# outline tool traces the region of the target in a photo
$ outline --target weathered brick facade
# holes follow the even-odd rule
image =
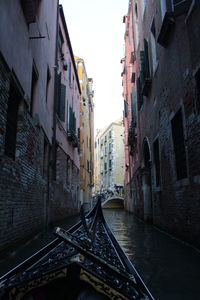
[[[0,158],[0,216],[0,233],[1,249],[8,248],[11,244],[27,238],[34,233],[35,233],[44,228],[45,218],[45,200],[44,195],[45,183],[41,175],[41,160],[42,156],[43,136],[42,130],[33,125],[26,107],[23,101],[20,105],[18,117],[18,122],[16,146],[16,156],[15,160],[5,155],[4,150],[6,126],[6,115],[11,73],[1,57],[0,62],[1,69],[0,74],[1,89],[0,102],[1,115],[0,116],[1,128],[0,143],[1,147]]]
[[[135,63],[136,73],[137,105],[136,109],[139,137],[137,146],[141,149],[140,168],[133,174],[132,181],[134,185],[133,195],[130,199],[129,207],[140,217],[152,222],[157,226],[199,247],[200,217],[200,162],[199,158],[200,152],[200,139],[199,80],[200,56],[199,52],[200,42],[199,38],[200,34],[199,22],[200,12],[200,5],[198,1],[190,4],[187,0],[182,7],[183,1],[177,7],[172,8],[173,12],[163,11],[165,8],[164,1],[144,1],[132,1],[133,14],[137,14],[139,29],[139,45],[135,50],[136,59]],[[144,73],[147,71],[147,63],[149,63],[150,73],[148,79]],[[140,195],[139,201],[135,202],[136,194]],[[136,184],[139,175],[141,185]],[[169,26],[167,31],[163,31],[164,26]],[[138,78],[142,87],[138,85]],[[137,12],[135,9],[137,4]]]
[[[68,139],[67,130],[69,126],[67,117],[65,122],[61,124],[59,112],[66,117],[68,113],[68,104],[74,107],[73,118],[75,131],[78,132],[79,122],[79,106],[80,88],[77,75],[70,41],[64,18],[64,14],[61,5],[57,10],[57,1],[49,0],[37,1],[37,10],[32,10],[33,6],[30,6],[29,16],[23,8],[23,4],[29,6],[31,2],[14,1],[9,0],[0,4],[2,15],[0,22],[0,256],[12,247],[46,228],[49,224],[77,213],[79,208],[79,165],[78,138],[74,144]],[[67,63],[72,67],[67,71],[59,57],[55,57],[58,38],[56,30],[59,19],[58,11],[63,16],[59,26],[65,25],[65,39],[63,43],[63,55],[67,56]],[[61,90],[56,91],[55,77],[59,76],[58,71],[63,73],[63,78],[69,78],[61,86],[67,93],[61,95]],[[40,38],[38,34],[38,29],[47,32],[47,36]],[[59,61],[59,68],[55,68],[55,62]],[[62,109],[58,106],[62,102]],[[9,9],[12,4],[12,13]]]

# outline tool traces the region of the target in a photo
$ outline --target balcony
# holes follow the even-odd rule
[[[79,147],[79,141],[78,137],[74,132],[73,130],[68,130],[67,133],[67,137],[68,141],[70,141],[74,147],[75,148]]]
[[[136,144],[137,140],[137,136],[135,132],[135,126],[132,124],[131,124],[128,131],[128,145],[132,147]]]

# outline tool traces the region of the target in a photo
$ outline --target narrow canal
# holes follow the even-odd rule
[[[129,257],[149,289],[156,300],[195,300],[200,299],[200,252],[191,247],[159,230],[153,226],[145,223],[137,218],[132,214],[128,213],[123,210],[104,210],[104,215],[114,234],[119,243]]]
[[[116,238],[134,265],[152,294],[156,300],[195,300],[200,299],[200,252],[189,246],[160,231],[153,226],[145,223],[134,216],[123,210],[104,210],[104,215]],[[47,243],[54,239],[51,228],[49,232],[38,235],[35,238],[19,248],[5,259],[0,261],[0,275],[1,275],[37,251]],[[64,222],[57,224],[67,229],[75,223],[80,218],[74,217]]]

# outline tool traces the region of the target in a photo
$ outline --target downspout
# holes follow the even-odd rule
[[[52,180],[55,181],[56,181],[56,118],[57,104],[58,86],[57,81],[58,83],[58,58],[57,60],[58,52],[58,38],[59,20],[59,0],[57,0],[57,7],[56,26],[56,31],[55,50],[55,54],[54,77],[54,95],[53,114],[53,126],[52,145]]]

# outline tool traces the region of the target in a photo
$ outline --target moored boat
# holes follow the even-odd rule
[[[101,207],[101,201],[98,201],[96,205],[86,217],[81,209],[81,221],[67,231],[60,228],[55,228],[55,234],[57,238],[45,247],[22,263],[0,278],[0,299],[21,299],[25,300],[42,299],[98,299],[154,299],[134,267],[119,245],[104,218]]]

